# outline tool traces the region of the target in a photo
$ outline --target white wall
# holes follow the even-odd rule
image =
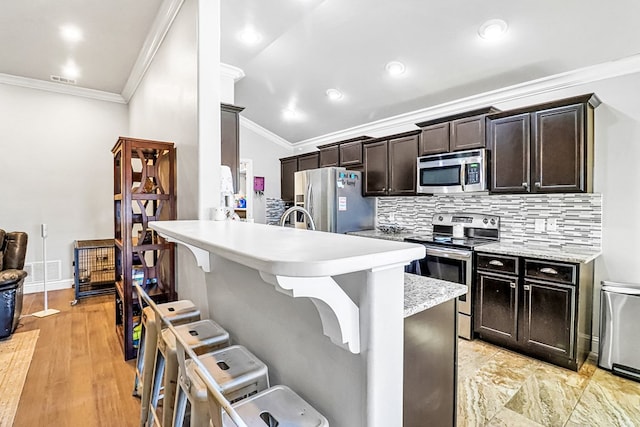
[[[176,146],[177,166],[177,193],[178,219],[198,219],[199,168],[198,121],[197,30],[197,0],[186,0],[179,12],[147,72],[129,104],[130,136],[174,142]],[[178,246],[176,286],[180,298],[189,299],[199,304],[202,311],[207,310],[203,271],[196,266],[193,255],[182,246]]]
[[[0,141],[0,180],[2,187],[0,194],[0,227],[8,231],[26,231],[29,235],[27,262],[42,261],[42,243],[39,226],[42,222],[48,224],[47,260],[61,260],[62,283],[51,283],[49,288],[70,287],[73,279],[73,240],[113,238],[113,158],[110,151],[119,136],[128,134],[127,106],[125,105],[15,86],[0,84],[0,127],[2,134]]]
[[[263,195],[259,196],[254,193],[253,201],[254,205],[253,211],[254,221],[260,223],[265,223],[265,209],[267,197],[276,198],[280,198],[280,158],[293,155],[293,149],[288,147],[281,143],[275,142],[274,136],[268,135],[259,129],[254,125],[250,126],[243,125],[241,120],[240,133],[240,158],[253,160],[253,176],[263,176],[265,179],[265,190]],[[249,183],[250,187],[252,188],[253,183]]]

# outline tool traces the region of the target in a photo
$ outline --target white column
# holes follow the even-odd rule
[[[198,142],[199,172],[198,219],[210,219],[211,209],[220,205],[219,189],[221,157],[220,96],[220,0],[198,0],[198,33],[197,37],[198,51]]]
[[[365,360],[367,373],[366,395],[367,427],[402,426],[403,389],[404,301],[404,272],[403,265],[367,272],[366,290],[360,304],[360,322],[362,329],[362,355]]]

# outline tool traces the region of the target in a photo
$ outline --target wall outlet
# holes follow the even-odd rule
[[[536,219],[535,220],[535,232],[536,232],[540,233],[545,232],[545,226],[546,220],[543,218],[538,218]]]
[[[548,219],[547,220],[547,231],[557,231],[557,218],[550,218]]]

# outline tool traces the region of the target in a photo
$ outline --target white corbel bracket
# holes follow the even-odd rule
[[[360,347],[359,308],[336,282],[330,277],[296,277],[278,276],[267,273],[259,272],[264,281],[275,286],[276,290],[295,298],[306,297],[311,299],[319,313],[323,327],[323,333],[330,338],[333,343],[355,354],[360,353]]]
[[[186,247],[192,252],[196,259],[197,266],[201,268],[205,272],[211,272],[210,265],[210,261],[209,252],[200,248],[194,246],[186,243],[182,241],[176,240],[161,233],[157,233],[170,242],[177,243]]]

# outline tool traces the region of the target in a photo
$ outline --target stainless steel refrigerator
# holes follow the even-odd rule
[[[317,230],[341,233],[375,228],[375,199],[362,197],[362,179],[360,172],[337,167],[328,167],[297,172],[295,174],[294,201],[296,206],[302,207],[308,211],[313,219]],[[295,214],[295,227],[300,228],[307,228],[303,215]]]

